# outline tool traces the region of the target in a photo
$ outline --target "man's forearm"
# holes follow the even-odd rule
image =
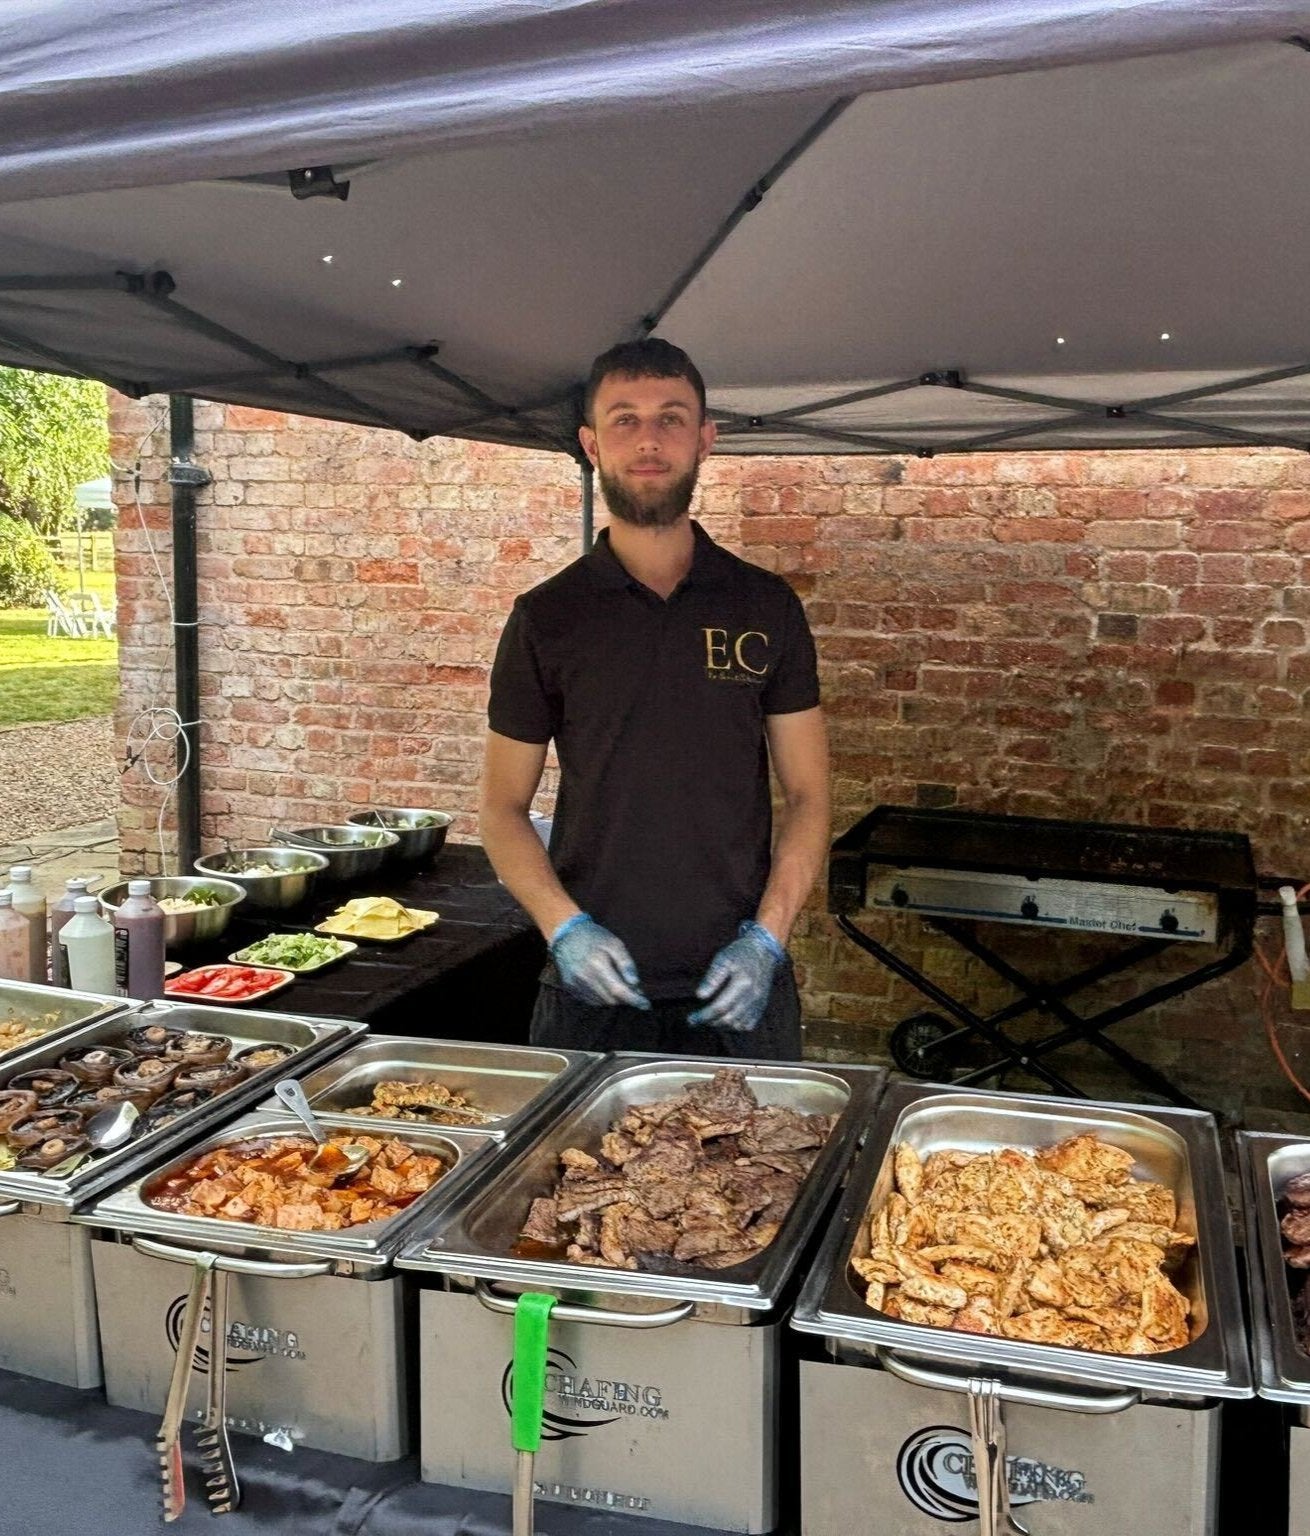
[[[769,877],[756,915],[758,921],[785,945],[795,920],[809,896],[823,866],[830,837],[830,814],[828,796],[824,794],[809,796],[784,805],[780,830],[774,847]]]
[[[564,920],[581,910],[561,886],[541,841],[526,812],[514,810],[490,810],[484,806],[480,820],[480,830],[484,847],[500,880],[529,914],[547,939]]]

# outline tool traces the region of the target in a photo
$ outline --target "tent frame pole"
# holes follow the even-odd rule
[[[196,490],[212,482],[210,472],[195,463],[194,401],[188,395],[169,395],[170,461],[168,478],[171,488],[173,558],[173,633],[175,664],[175,706],[180,724],[177,742],[177,864],[179,873],[190,874],[200,853],[200,784],[198,607]]]

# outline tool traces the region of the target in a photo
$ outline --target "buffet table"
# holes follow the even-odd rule
[[[164,1527],[161,1519],[158,1469],[153,1447],[158,1420],[153,1416],[108,1407],[99,1392],[73,1390],[0,1370],[0,1444],[4,1449],[0,1478],[7,1531],[59,1529],[108,1536],[139,1536]],[[232,1536],[503,1536],[511,1531],[509,1497],[419,1483],[416,1459],[379,1464],[303,1449],[289,1453],[242,1435],[235,1441],[244,1491],[242,1506],[215,1525],[202,1496],[201,1474],[189,1435],[185,1458],[189,1495],[186,1511],[171,1529]],[[542,1502],[536,1508],[536,1529],[543,1536],[691,1536],[692,1528],[667,1522]],[[701,1528],[694,1536],[715,1536]]]
[[[431,871],[389,873],[348,886],[320,884],[308,905],[283,913],[257,912],[241,906],[218,944],[185,955],[187,966],[216,962],[273,932],[306,932],[351,897],[386,894],[408,906],[438,911],[440,922],[397,943],[361,943],[357,952],[344,962],[303,977],[278,1000],[278,1008],[300,1014],[343,1017],[366,1021],[376,1030],[400,1034],[523,1043],[546,951],[543,942],[527,915],[497,879],[482,848],[476,844],[446,844]]]

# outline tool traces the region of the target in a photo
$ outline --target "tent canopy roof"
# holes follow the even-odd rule
[[[0,362],[97,375],[133,393],[181,392],[398,428],[573,450],[577,385],[597,351],[653,329],[686,347],[705,373],[727,451],[894,451],[1278,441],[1310,446],[1310,357],[1300,276],[1310,198],[1300,161],[1310,122],[1310,7],[1284,0],[814,0],[722,0],[708,11],[676,0],[380,0],[366,7],[330,0],[293,15],[253,0],[117,0],[94,7],[33,1],[9,6],[0,107]],[[289,173],[319,166],[350,193],[294,198]]]

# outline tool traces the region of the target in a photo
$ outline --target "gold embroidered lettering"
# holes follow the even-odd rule
[[[706,627],[704,631],[706,642],[706,665],[709,670],[726,670],[729,665],[727,639],[727,631],[723,629],[711,628]]]
[[[764,676],[767,671],[767,660],[764,666],[757,668],[750,665],[743,655],[743,647],[746,640],[752,638],[760,638],[767,649],[768,643],[768,635],[758,631],[749,631],[741,634],[735,642],[734,651],[735,658],[739,667],[757,676]]]

